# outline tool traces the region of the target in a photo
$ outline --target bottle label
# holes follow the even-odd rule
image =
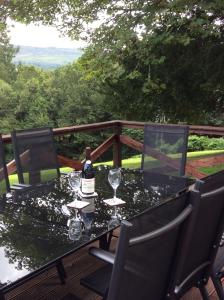
[[[94,193],[95,191],[95,178],[88,179],[84,178],[82,178],[82,192],[88,194]]]

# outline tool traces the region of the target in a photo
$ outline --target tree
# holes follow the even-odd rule
[[[33,66],[19,65],[17,77],[15,81],[12,86],[13,90],[14,113],[15,120],[13,124],[12,123],[13,128],[28,128],[46,126],[54,126],[53,120],[49,119],[50,104],[47,98],[46,90],[52,73],[40,69]]]
[[[15,56],[18,50],[17,48],[13,47],[10,43],[10,41],[8,35],[6,23],[2,20],[0,15],[0,78],[8,83],[15,79],[16,73],[15,66],[12,62],[13,57]]]
[[[96,91],[95,86],[93,81],[83,79],[83,73],[82,69],[78,63],[74,62],[74,63],[59,68],[52,72],[52,76],[47,89],[46,90],[46,97],[49,104],[49,119],[53,121],[55,127],[60,127],[73,125],[93,123],[112,119],[112,115],[104,106],[104,97]],[[77,134],[67,137],[63,137],[60,144],[60,151],[67,156],[78,158],[80,154],[88,144],[94,149],[96,147],[105,139],[105,133],[96,133],[86,134]]]
[[[134,119],[175,122],[182,121],[193,123],[206,123],[211,111],[216,114],[223,110],[224,105],[223,60],[223,55],[224,4],[223,0],[200,1],[174,0],[149,1],[143,0],[126,0],[120,1],[110,0],[77,1],[79,0],[53,1],[16,0],[12,1],[5,1],[0,8],[3,14],[16,20],[26,22],[40,22],[57,26],[63,32],[75,38],[81,37],[92,42],[90,48],[81,62],[86,74],[85,78],[96,81],[96,89],[105,95],[106,103],[113,112],[123,117]]]

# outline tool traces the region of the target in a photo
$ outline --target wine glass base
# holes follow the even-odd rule
[[[113,198],[104,200],[103,199],[104,203],[105,203],[110,206],[116,206],[121,205],[127,203],[121,199],[117,198]]]
[[[72,202],[71,202],[67,204],[67,207],[77,209],[82,209],[90,204],[89,202],[77,200]]]

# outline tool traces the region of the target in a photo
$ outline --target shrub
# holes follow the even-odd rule
[[[224,150],[224,138],[220,137],[221,138],[210,138],[206,136],[199,136],[191,135],[193,136],[189,136],[188,145],[188,151],[194,151],[213,150]]]

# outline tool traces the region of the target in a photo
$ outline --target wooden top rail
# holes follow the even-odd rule
[[[61,136],[78,132],[88,132],[95,131],[99,130],[112,129],[116,127],[127,128],[140,129],[144,129],[145,122],[127,121],[119,120],[116,120],[112,121],[98,123],[95,123],[83,125],[78,125],[60,128],[57,128],[53,129],[53,133],[57,136]],[[190,125],[190,134],[202,135],[219,136],[224,136],[224,127],[204,126],[202,126]],[[4,143],[11,143],[11,135],[7,134],[9,135],[3,135],[3,139]]]
[[[117,120],[113,121],[109,121],[107,122],[95,123],[82,125],[78,125],[60,128],[54,128],[53,131],[54,135],[57,136],[61,136],[78,132],[84,132],[101,130],[113,128],[121,124],[118,123],[121,121],[115,121]],[[9,134],[2,136],[4,143],[11,143],[11,135]]]
[[[189,129],[190,134],[202,135],[219,136],[224,136],[224,127],[210,126],[193,125],[189,125]],[[122,127],[127,128],[140,129],[144,129],[145,122],[126,121],[117,121],[115,122],[119,122]],[[177,125],[178,124],[174,124],[172,125]],[[169,124],[171,125],[173,124]]]

